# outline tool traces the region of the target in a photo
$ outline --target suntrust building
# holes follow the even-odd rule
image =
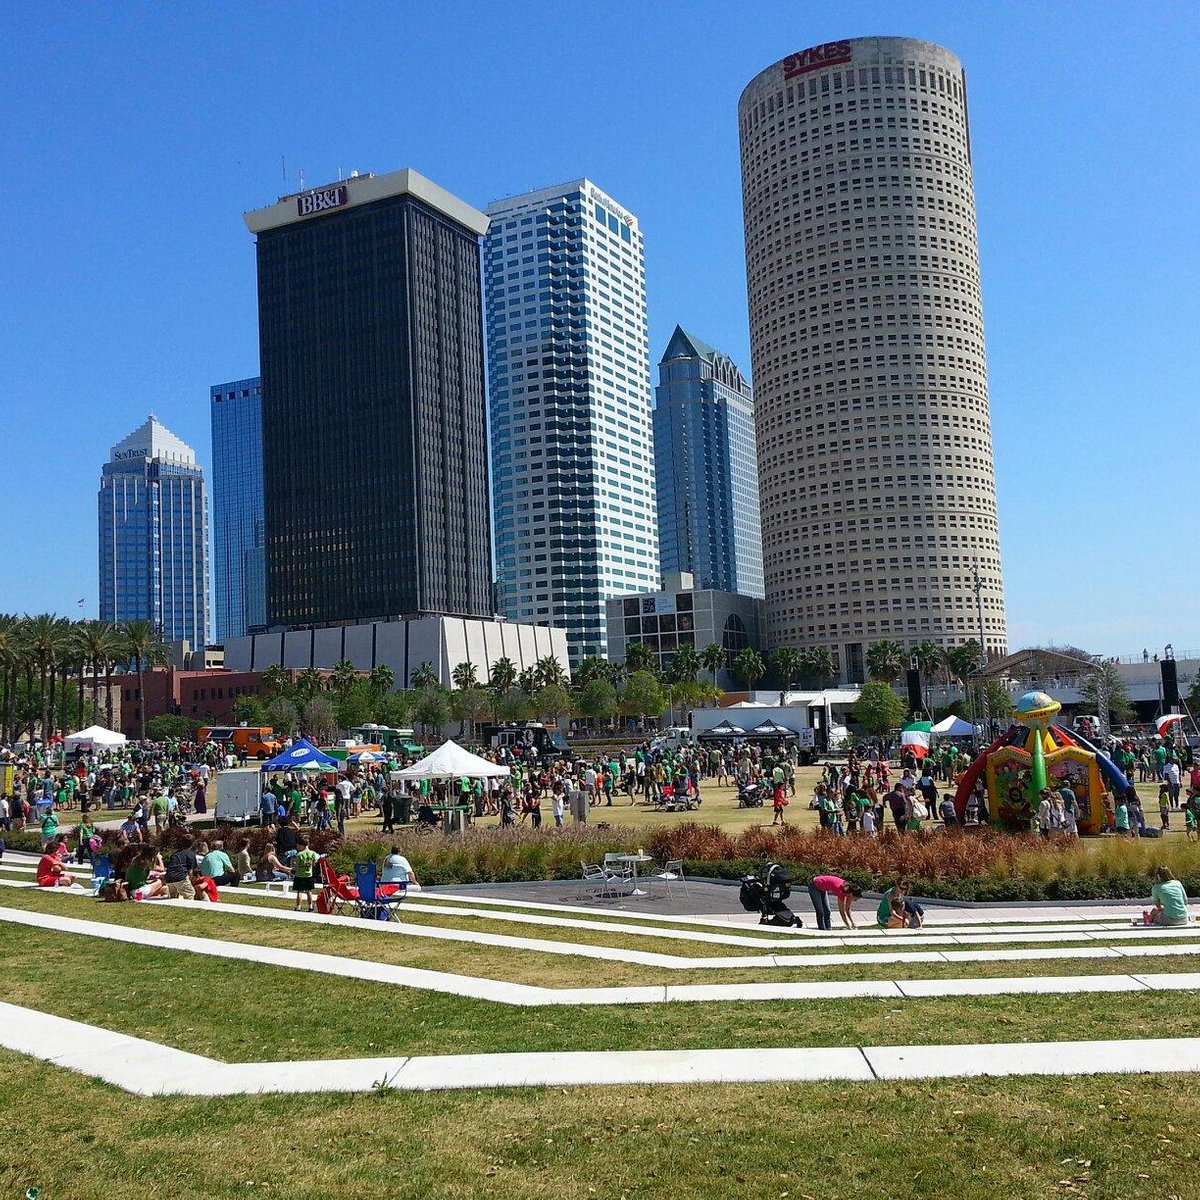
[[[739,102],[749,307],[769,640],[772,646],[829,646],[847,679],[862,679],[865,647],[879,639],[953,645],[983,635],[989,654],[1005,653],[1006,643],[965,76],[958,58],[938,45],[901,38],[863,38],[826,43],[789,54],[751,80]],[[974,587],[978,566],[982,618]]]

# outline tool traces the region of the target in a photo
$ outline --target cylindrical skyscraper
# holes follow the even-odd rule
[[[965,80],[960,60],[938,45],[901,38],[866,38],[825,43],[788,56],[756,76],[741,95],[739,110],[750,324],[770,645],[828,646],[847,680],[862,679],[866,647],[878,640],[951,646],[982,635],[989,654],[1007,652]],[[982,618],[975,589],[976,560],[982,600]]]

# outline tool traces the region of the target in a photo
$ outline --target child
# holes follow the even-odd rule
[[[781,780],[774,788],[773,797],[773,816],[772,825],[778,824],[782,825],[786,824],[784,809],[788,803],[785,793],[784,785]]]
[[[306,898],[308,912],[314,912],[314,899],[315,879],[319,855],[310,848],[310,842],[307,837],[303,837],[292,863],[293,871],[293,891],[295,895],[294,911],[299,911],[302,897]]]
[[[1159,807],[1161,828],[1164,832],[1168,830],[1169,826],[1169,814],[1171,805],[1170,792],[1167,785],[1163,784],[1160,788],[1158,800]]]
[[[869,805],[863,808],[861,818],[861,824],[862,832],[866,837],[876,837],[875,812],[874,808]]]
[[[1185,828],[1187,840],[1195,842],[1197,839],[1197,820],[1196,813],[1193,806],[1189,805],[1184,810]]]

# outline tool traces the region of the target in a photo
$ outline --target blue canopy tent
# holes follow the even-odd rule
[[[274,772],[294,770],[323,769],[336,770],[339,765],[336,759],[324,754],[305,739],[299,739],[292,745],[273,758],[263,763],[261,768],[262,772]]]

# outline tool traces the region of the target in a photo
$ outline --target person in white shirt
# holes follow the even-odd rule
[[[410,887],[420,887],[409,862],[401,853],[398,846],[393,845],[388,856],[384,859],[381,883],[385,884],[394,883],[403,883]]]

